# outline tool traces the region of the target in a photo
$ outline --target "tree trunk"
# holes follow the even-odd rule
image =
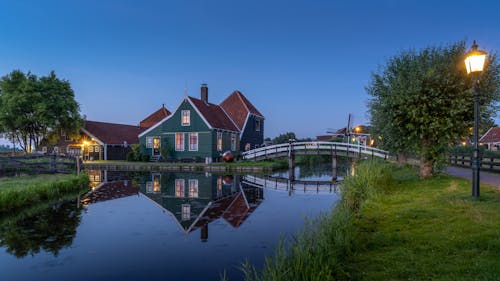
[[[429,157],[429,147],[430,145],[428,141],[424,140],[422,142],[421,154],[420,165],[420,169],[419,174],[420,178],[424,179],[432,177],[433,163],[432,157]]]
[[[408,163],[407,159],[407,155],[403,152],[399,152],[398,154],[397,161],[397,165],[400,167],[406,165]]]
[[[425,160],[423,156],[420,162],[420,170],[419,174],[420,178],[424,179],[432,177],[432,169],[433,165],[432,161],[428,160]]]

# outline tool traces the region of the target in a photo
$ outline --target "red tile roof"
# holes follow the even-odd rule
[[[202,100],[191,97],[188,97],[192,103],[198,110],[205,119],[210,125],[211,127],[215,128],[228,130],[233,131],[239,131],[233,122],[220,106],[215,104],[210,103],[206,103]]]
[[[81,199],[81,203],[85,206],[96,203],[111,200],[117,199],[139,194],[139,190],[138,186],[134,186],[132,180],[128,180],[124,181],[120,181],[103,183],[100,187],[88,193]]]
[[[220,105],[237,125],[239,130],[242,130],[247,117],[248,113],[265,118],[250,102],[240,91],[235,91],[225,99]]]
[[[125,141],[128,144],[138,144],[139,142],[138,135],[146,129],[136,126],[101,122],[85,120],[84,129],[88,132],[94,137],[106,144],[123,144]]]
[[[140,127],[147,128],[149,128],[153,126],[171,114],[171,112],[166,109],[164,105],[162,107],[155,112],[150,115],[140,122]]]
[[[480,138],[479,142],[484,143],[495,143],[500,142],[500,127],[492,127],[487,133]]]

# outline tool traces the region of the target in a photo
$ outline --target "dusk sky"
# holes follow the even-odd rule
[[[200,0],[158,1],[94,0],[76,1],[2,0],[0,4],[0,75],[3,76],[16,69],[42,76],[54,70],[59,77],[70,81],[83,114],[90,120],[128,124],[136,124],[163,104],[173,112],[184,96],[185,84],[189,95],[199,97],[200,83],[208,83],[209,101],[218,104],[234,90],[239,89],[266,117],[265,136],[271,138],[288,131],[296,132],[299,137],[312,137],[323,134],[330,128],[337,129],[346,125],[348,113],[353,113],[355,124],[367,123],[366,107],[368,96],[365,90],[372,73],[390,57],[405,49],[447,44],[466,39],[469,46],[475,38],[481,50],[498,52],[500,48],[500,1],[396,1],[272,1]]]

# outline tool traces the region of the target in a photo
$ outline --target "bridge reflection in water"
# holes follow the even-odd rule
[[[293,180],[293,178],[282,178],[266,176],[253,176],[249,175],[242,177],[242,182],[248,185],[261,188],[272,189],[281,191],[285,191],[289,193],[289,195],[296,194],[323,194],[338,193],[340,186],[340,181],[317,181],[297,180]]]

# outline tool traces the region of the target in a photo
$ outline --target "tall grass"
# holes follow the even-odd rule
[[[0,213],[7,213],[48,200],[60,198],[69,193],[88,188],[89,180],[87,175],[83,174],[79,176],[75,175],[55,176],[51,178],[47,175],[30,177],[29,178],[23,177],[15,178],[11,180],[0,182]]]
[[[383,186],[392,181],[392,174],[388,164],[377,161],[364,161],[357,167],[355,175],[346,178],[342,192],[342,201],[334,207],[330,214],[325,214],[312,221],[307,221],[305,227],[296,235],[295,240],[285,245],[284,241],[280,241],[273,256],[267,258],[263,270],[258,270],[247,262],[242,265],[242,270],[246,281],[275,280],[301,280],[322,281],[327,280],[350,279],[349,273],[344,270],[344,261],[352,252],[357,230],[354,222],[354,218],[365,200],[379,193],[379,187]]]

